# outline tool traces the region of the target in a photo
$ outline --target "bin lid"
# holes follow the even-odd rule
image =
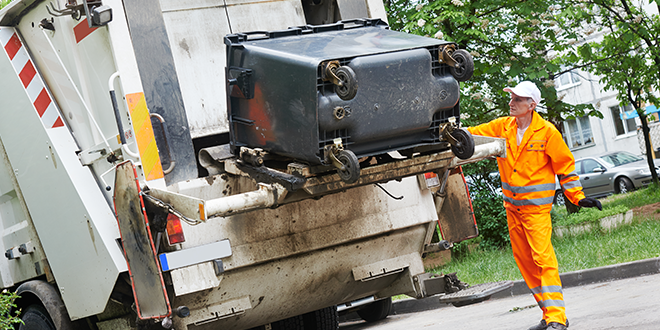
[[[350,58],[367,55],[421,48],[432,47],[451,43],[446,41],[400,32],[389,30],[386,25],[370,26],[366,25],[339,30],[317,29],[311,26],[291,28],[287,30],[268,32],[251,32],[225,36],[226,45],[240,45],[247,48],[261,48],[268,52],[278,52],[293,57],[299,56],[320,61],[331,59]]]

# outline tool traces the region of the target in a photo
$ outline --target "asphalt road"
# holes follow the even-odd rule
[[[660,330],[660,274],[656,274],[574,287],[564,288],[564,295],[571,330],[629,329],[642,330]],[[448,305],[436,309],[419,312],[391,315],[385,320],[370,324],[360,321],[351,321],[340,324],[340,330],[410,330],[431,329],[454,330],[514,330],[519,329],[524,330],[540,321],[541,313],[530,293],[511,297],[491,300],[459,308]]]

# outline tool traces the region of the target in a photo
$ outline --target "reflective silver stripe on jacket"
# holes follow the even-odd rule
[[[544,307],[546,307],[546,308],[551,306],[556,307],[565,307],[565,304],[563,300],[545,300],[542,302]]]
[[[539,184],[535,185],[523,186],[512,186],[506,182],[502,182],[502,188],[510,191],[517,194],[546,191],[555,191],[555,183]]]
[[[558,175],[558,178],[560,181],[564,179],[572,177],[576,177],[578,176],[576,172],[571,172],[571,173],[564,175]]]
[[[576,180],[567,182],[566,183],[561,185],[563,191],[573,188],[578,187],[582,187],[581,183],[579,180]]]
[[[528,205],[536,206],[540,206],[545,205],[552,204],[553,200],[554,200],[554,196],[552,196],[540,198],[531,199],[517,200],[510,197],[504,196],[503,198],[505,202],[507,202],[515,206],[530,206]]]
[[[533,294],[548,293],[562,293],[563,295],[562,286],[541,286],[530,289]]]

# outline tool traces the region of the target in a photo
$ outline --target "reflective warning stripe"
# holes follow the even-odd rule
[[[25,88],[26,92],[42,122],[46,128],[52,128],[63,127],[64,123],[57,108],[42,79],[37,73],[35,66],[19,37],[16,31],[13,27],[0,27],[0,44],[10,60],[16,74]]]
[[[147,181],[157,179],[163,178],[164,176],[154,135],[144,93],[139,93],[127,94],[126,97],[138,148],[140,155],[143,170]]]
[[[80,21],[73,29],[76,41],[78,44],[81,41],[90,34],[98,28],[94,27],[90,29],[89,24],[87,19],[85,19]]]

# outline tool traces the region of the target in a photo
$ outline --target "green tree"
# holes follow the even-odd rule
[[[603,118],[601,113],[589,105],[571,105],[564,102],[557,96],[554,80],[558,74],[564,71],[556,55],[570,50],[572,46],[571,38],[581,26],[573,24],[566,18],[574,16],[574,3],[569,0],[534,0],[530,1],[512,0],[422,0],[418,1],[402,0],[385,0],[392,29],[423,35],[457,43],[459,47],[470,52],[474,58],[475,68],[473,78],[461,85],[461,121],[464,126],[473,126],[508,114],[509,94],[503,91],[503,87],[514,85],[519,81],[532,80],[541,90],[543,100],[539,113],[562,130],[560,123],[566,119],[588,115]],[[468,175],[475,175],[474,170],[487,170],[479,175],[484,176],[494,169],[491,163],[490,168],[465,166]],[[567,208],[573,205],[566,203]]]
[[[605,88],[617,91],[619,101],[632,105],[640,118],[649,168],[652,174],[653,184],[658,185],[658,176],[651,156],[653,152],[650,141],[648,121],[644,106],[649,103],[658,105],[658,98],[652,91],[660,90],[660,18],[656,15],[651,15],[648,10],[655,6],[655,3],[634,2],[627,0],[588,0],[590,1],[577,1],[573,11],[561,18],[566,24],[575,27],[582,26],[583,35],[575,34],[573,37],[587,39],[586,33],[603,32],[603,36],[591,42],[585,43],[567,52],[562,58],[563,63],[576,63],[601,77],[601,82],[605,84]]]
[[[11,2],[11,0],[0,0],[0,9],[1,9]]]
[[[14,315],[11,314],[12,309],[17,308],[14,302],[18,297],[15,293],[5,290],[0,295],[0,330],[13,330],[15,325],[22,322],[19,316],[20,310],[15,311]]]
[[[562,69],[555,59],[555,54],[563,52],[572,46],[565,41],[565,36],[575,28],[571,25],[560,27],[560,20],[571,8],[572,4],[564,0],[551,1],[545,0],[524,1],[516,0],[439,0],[435,1],[385,0],[391,28],[420,35],[424,35],[454,42],[471,53],[475,62],[475,71],[472,79],[462,84],[461,119],[466,126],[485,122],[508,113],[509,95],[501,89],[522,80],[532,80],[540,87],[544,101],[542,111],[544,117],[557,125],[568,116],[582,116],[586,114],[603,117],[589,105],[570,106],[558,98],[554,84],[554,75]]]

